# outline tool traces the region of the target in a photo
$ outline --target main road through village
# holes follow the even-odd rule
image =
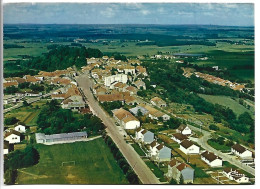
[[[80,75],[75,78],[79,86],[83,91],[84,94],[87,99],[88,104],[90,107],[95,113],[103,122],[107,129],[106,129],[108,134],[116,144],[120,150],[121,152],[140,179],[143,184],[160,184],[160,182],[153,173],[147,166],[141,158],[131,146],[125,142],[124,137],[120,134],[118,129],[116,127],[115,123],[104,111],[100,106],[93,96],[92,92],[91,92],[90,88],[93,84],[91,80],[89,79],[87,74],[83,74],[81,75]]]

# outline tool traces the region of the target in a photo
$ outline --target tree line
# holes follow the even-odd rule
[[[130,183],[131,184],[139,184],[139,180],[138,177],[133,170],[124,157],[116,145],[113,141],[110,136],[106,135],[106,133],[105,132],[102,136],[106,144],[107,144],[111,151],[120,168],[121,168],[126,177]]]

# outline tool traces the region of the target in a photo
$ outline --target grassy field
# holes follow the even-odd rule
[[[209,145],[215,149],[220,151],[227,152],[231,150],[231,147],[229,147],[225,145],[221,145],[213,141],[209,140],[207,141]]]
[[[37,165],[27,168],[19,170],[18,173],[17,183],[20,184],[129,184],[119,166],[117,164],[112,154],[109,149],[101,138],[95,140],[87,142],[79,142],[67,144],[60,144],[49,146],[41,145],[37,145],[36,147],[40,154],[40,161]],[[75,166],[73,163],[62,166],[62,162],[67,162],[70,161],[75,161]]]
[[[245,108],[245,107],[229,97],[225,96],[220,96],[210,95],[200,94],[198,95],[207,101],[214,104],[219,104],[230,108],[237,116],[245,112],[247,112],[253,115],[253,112]]]
[[[33,103],[32,102],[32,106],[25,107],[21,107],[13,110],[5,114],[4,113],[4,118],[13,117],[15,117],[22,122],[29,126],[36,126],[36,122],[39,114],[40,114],[41,108],[46,102],[46,100],[40,100],[40,101]],[[35,109],[36,105],[38,105],[39,109]]]

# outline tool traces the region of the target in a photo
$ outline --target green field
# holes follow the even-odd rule
[[[4,113],[4,118],[12,117],[16,117],[19,121],[23,122],[27,125],[30,126],[34,126],[38,125],[36,124],[39,113],[40,115],[41,109],[44,105],[45,105],[47,101],[45,100],[40,100],[40,101],[32,103],[32,105],[27,107],[22,106],[22,107],[15,109],[5,114]],[[39,109],[36,109],[36,105],[38,105]]]
[[[227,152],[231,150],[231,147],[229,147],[225,145],[221,145],[217,143],[210,140],[208,140],[208,144],[215,149],[220,151]]]
[[[31,167],[18,170],[18,174],[17,183],[20,184],[128,184],[128,182],[109,149],[101,138],[95,140],[87,142],[79,142],[67,144],[60,144],[49,146],[37,144],[36,147],[40,154],[40,160],[38,164]],[[75,165],[72,163],[68,163],[62,166],[62,162],[68,162],[70,161],[75,161]]]
[[[219,104],[230,108],[237,116],[245,112],[247,112],[253,115],[253,112],[247,109],[242,105],[240,104],[236,101],[229,97],[225,96],[216,96],[212,95],[198,94],[201,97],[207,101],[214,104]]]

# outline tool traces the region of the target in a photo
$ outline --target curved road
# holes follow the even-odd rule
[[[211,137],[211,133],[207,131],[203,130],[201,130],[202,134],[203,132],[203,137],[202,137],[195,141],[201,146],[201,147],[208,151],[212,152],[223,159],[223,161],[227,161],[232,164],[245,171],[255,176],[255,169],[252,168],[240,162],[240,161],[229,155],[221,152],[217,150],[210,146],[207,142]],[[193,130],[198,131],[200,132],[200,129],[191,125],[188,126]]]
[[[89,76],[85,74],[84,75],[80,75],[75,78],[77,82],[79,87],[82,88],[83,91],[88,101],[88,104],[90,107],[95,113],[103,122],[107,127],[107,130],[106,128],[108,134],[116,144],[130,165],[138,176],[142,183],[145,184],[160,184],[160,182],[153,173],[147,166],[144,162],[140,157],[130,145],[126,143],[122,135],[121,135],[116,127],[115,123],[104,111],[99,105],[99,103],[94,99],[93,95],[90,90],[90,87],[93,85],[91,80],[87,77]]]

